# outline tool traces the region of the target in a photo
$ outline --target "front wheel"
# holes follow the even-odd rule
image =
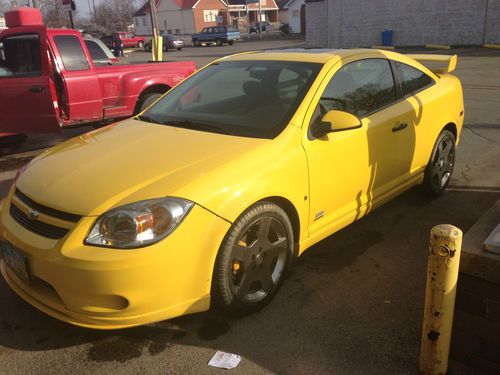
[[[237,219],[228,232],[219,250],[215,264],[212,286],[212,297],[216,306],[228,312],[239,314],[254,312],[265,306],[275,295],[282,283],[292,258],[294,240],[291,222],[284,210],[272,202],[261,202],[250,208]]]
[[[443,130],[438,137],[433,148],[430,159],[425,171],[424,186],[429,192],[435,195],[441,195],[445,190],[448,185],[454,169],[455,159],[455,146],[456,140],[454,134],[447,130]]]

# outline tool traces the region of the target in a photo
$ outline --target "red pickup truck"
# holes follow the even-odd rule
[[[98,66],[93,61],[80,32],[66,29],[50,29],[42,24],[39,10],[34,8],[18,8],[5,13],[8,29],[0,33],[0,44],[4,49],[0,53],[0,135],[7,133],[42,133],[57,132],[64,126],[88,123],[96,123],[130,116],[141,111],[195,70],[195,63],[191,61]]]

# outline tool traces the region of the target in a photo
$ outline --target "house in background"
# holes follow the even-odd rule
[[[243,27],[246,26],[246,19],[247,5],[245,0],[156,0],[158,17],[158,25],[160,30],[172,34],[192,34],[200,31],[205,27],[228,23],[228,10],[230,15],[230,23]],[[135,30],[136,35],[151,35],[152,33],[150,9],[148,1],[133,15]],[[275,0],[261,0],[261,21],[278,22],[278,7]],[[250,23],[254,23],[258,21],[258,15],[259,3],[248,3],[248,8]]]
[[[199,31],[204,27],[215,26],[218,24],[225,24],[227,19],[227,8],[225,3],[221,0],[157,0],[158,26],[160,30],[172,34],[192,34]],[[133,16],[134,25],[137,35],[152,35],[151,20],[149,2],[146,2]]]
[[[277,0],[277,4],[279,8],[279,22],[283,24],[288,23],[290,26],[292,33],[296,33],[305,34],[306,27],[305,6],[305,0]]]

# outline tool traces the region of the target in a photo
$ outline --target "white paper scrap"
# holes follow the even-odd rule
[[[240,356],[235,354],[222,352],[223,351],[217,351],[208,364],[210,366],[219,368],[230,369],[234,368],[238,365],[241,360]]]

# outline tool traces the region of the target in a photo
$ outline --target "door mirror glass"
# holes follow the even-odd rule
[[[329,133],[360,128],[361,126],[361,122],[359,118],[354,115],[347,112],[336,110],[330,110],[322,117],[321,121],[318,121],[312,125],[311,130],[312,135],[316,138],[319,138]]]

